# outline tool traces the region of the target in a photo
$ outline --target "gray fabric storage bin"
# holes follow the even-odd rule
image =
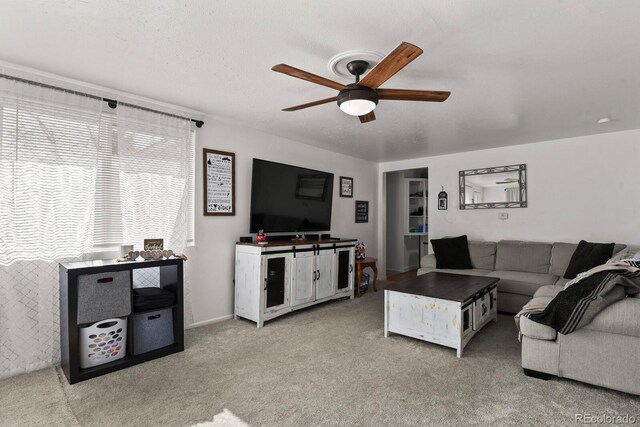
[[[170,345],[174,343],[172,308],[167,308],[134,315],[133,334],[133,349],[134,355],[145,353],[154,350]]]
[[[116,271],[103,273],[78,276],[78,303],[77,324],[94,323],[101,320],[119,317],[124,317],[131,314],[131,292],[130,273],[127,271]]]

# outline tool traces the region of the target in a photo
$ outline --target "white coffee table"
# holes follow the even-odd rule
[[[384,334],[387,338],[390,332],[407,336],[457,349],[457,357],[461,357],[464,347],[475,334],[491,320],[497,321],[497,286],[498,278],[433,272],[388,285],[385,289],[385,307]]]

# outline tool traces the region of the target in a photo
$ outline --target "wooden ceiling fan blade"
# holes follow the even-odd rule
[[[365,123],[370,122],[376,120],[375,114],[372,110],[371,112],[365,115],[359,116],[360,121],[361,123]]]
[[[392,100],[415,101],[442,102],[446,100],[449,96],[451,92],[445,91],[410,90],[402,89],[378,89],[377,91],[379,99]]]
[[[362,78],[358,84],[364,86],[371,88],[376,89],[386,81],[411,62],[423,53],[422,49],[410,43],[403,42],[384,58],[370,71]]]
[[[337,97],[330,97],[332,98],[328,98],[308,103],[295,106],[284,109],[281,111],[295,111],[314,106],[319,105],[325,104],[331,102],[335,102],[337,99]]]
[[[339,83],[311,73],[296,68],[285,64],[279,64],[271,68],[272,70],[287,75],[311,82],[338,90],[342,90],[346,88],[346,86]]]

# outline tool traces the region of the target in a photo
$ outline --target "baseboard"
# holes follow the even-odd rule
[[[233,317],[233,315],[227,315],[220,317],[216,318],[198,322],[193,323],[187,326],[185,326],[185,330],[195,328],[212,324],[220,322],[234,318]]]

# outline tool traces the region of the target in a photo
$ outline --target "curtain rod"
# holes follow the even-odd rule
[[[115,109],[119,104],[138,109],[187,120],[194,122],[197,128],[203,127],[204,121],[181,116],[153,109],[119,101],[90,94],[43,83],[33,81],[0,73],[0,78],[16,81],[37,86],[60,91],[67,93],[88,97],[94,99],[101,100],[107,103],[110,108]]]

